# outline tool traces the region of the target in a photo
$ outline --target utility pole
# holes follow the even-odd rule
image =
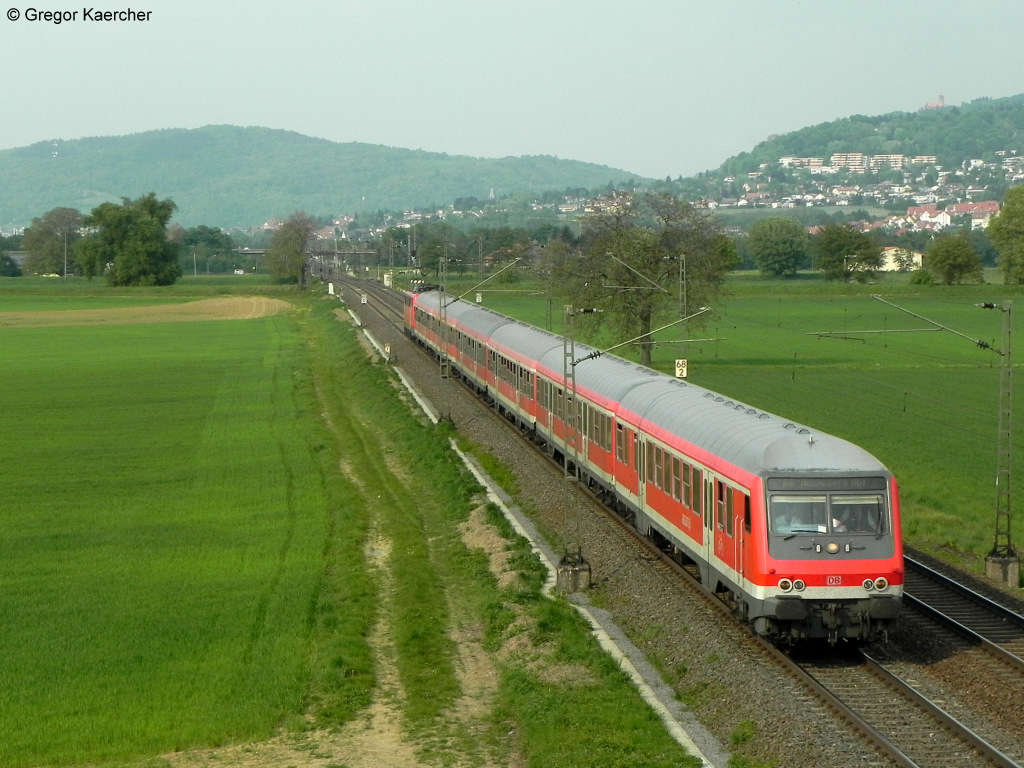
[[[445,291],[447,282],[448,272],[447,243],[445,243],[443,253],[439,263],[440,299],[439,311],[440,315],[440,352],[439,359],[441,379],[448,379],[450,375],[450,359],[448,353],[448,336],[447,307],[450,302]]]
[[[565,426],[564,447],[563,510],[568,510],[569,484],[578,481],[578,461],[581,434],[585,428],[580,422],[582,414],[577,399],[575,366],[579,362],[575,358],[574,319],[576,315],[595,313],[596,309],[574,309],[570,304],[564,307],[563,358],[563,389],[561,401],[561,414]],[[589,587],[591,579],[591,567],[582,554],[581,542],[572,542],[567,535],[562,557],[556,567],[556,588],[563,593],[571,593]],[[573,543],[576,551],[570,551]]]
[[[1012,301],[1007,300],[1000,306],[986,302],[979,306],[988,309],[1001,309],[1003,316],[1002,350],[997,350],[1001,357],[997,457],[995,485],[996,489],[995,530],[993,547],[986,560],[986,574],[991,578],[1016,587],[1019,583],[1019,557],[1012,543],[1011,531],[1012,465],[1012,402],[1013,398],[1012,377]]]

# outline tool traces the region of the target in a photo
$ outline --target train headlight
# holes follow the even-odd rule
[[[875,579],[874,584],[876,591],[883,591],[887,589],[888,585],[887,579],[883,577],[878,577],[880,578]]]
[[[793,582],[789,579],[784,578],[780,580],[778,585],[780,590],[784,592],[790,592],[793,588]]]
[[[802,580],[798,579],[793,582],[793,586],[794,590],[798,592],[802,592],[806,587],[806,583]]]
[[[867,591],[871,591],[874,587],[874,581],[870,579],[865,579],[862,586]]]
[[[829,542],[826,547],[826,551],[830,554],[837,554],[840,550],[840,544],[833,542]]]

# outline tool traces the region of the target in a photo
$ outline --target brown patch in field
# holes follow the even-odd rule
[[[238,320],[253,319],[281,313],[289,309],[291,305],[285,300],[260,296],[244,297],[231,296],[206,299],[176,304],[129,307],[28,312],[0,312],[0,328],[19,327],[87,326],[144,323],[185,322],[220,320]]]
[[[482,549],[488,556],[490,570],[498,582],[499,587],[503,589],[512,586],[518,578],[517,573],[509,567],[508,562],[511,555],[506,540],[485,520],[485,506],[478,506],[471,511],[469,517],[459,527],[463,540],[470,549]]]

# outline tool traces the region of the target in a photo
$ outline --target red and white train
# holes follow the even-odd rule
[[[406,295],[405,328],[409,335],[445,359],[452,372],[494,401],[499,410],[591,486],[601,489],[635,527],[681,557],[697,563],[705,586],[728,595],[737,615],[758,634],[786,643],[804,639],[868,640],[885,634],[901,612],[904,570],[896,479],[875,457],[849,442],[788,421],[694,385],[582,345],[568,345],[563,338],[433,289]]]

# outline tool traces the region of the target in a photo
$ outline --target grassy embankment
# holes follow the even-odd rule
[[[734,274],[727,283],[726,296],[703,328],[668,328],[654,354],[654,366],[669,373],[677,357],[689,360],[689,381],[756,407],[846,438],[867,448],[892,469],[901,482],[904,534],[911,544],[978,569],[993,543],[1000,355],[972,344],[974,338],[1002,348],[1002,312],[979,309],[978,302],[1015,300],[1015,326],[1024,310],[1020,286],[987,285],[954,287],[910,285],[905,276],[891,276],[874,285],[833,284],[805,276],[788,282]],[[484,291],[485,305],[544,327],[548,310],[540,286],[514,285],[518,292]],[[946,332],[871,297],[872,293],[968,337]],[[1021,334],[1014,334],[1013,356],[1015,370],[1024,360]],[[561,300],[554,301],[553,330],[562,331]],[[1014,411],[1023,414],[1024,390],[1015,387]],[[1013,495],[1020,499],[1024,473],[1015,473]],[[1019,415],[1013,441],[1018,454],[1022,431]],[[606,348],[620,341],[598,337],[595,346]],[[577,327],[577,338],[587,339],[585,328]],[[457,294],[475,283],[451,287]]]
[[[367,365],[351,328],[335,321],[328,302],[300,300],[293,313],[246,321],[2,329],[3,440],[0,461],[5,470],[4,514],[0,520],[0,655],[5,660],[0,675],[0,765],[127,764],[172,750],[265,738],[277,730],[344,723],[366,707],[375,687],[374,651],[367,639],[382,610],[389,614],[405,724],[426,754],[521,751],[532,765],[679,765],[680,752],[567,605],[539,600],[537,565],[517,543],[523,576],[512,588],[500,589],[479,552],[467,550],[455,528],[470,508],[472,485],[454,461],[441,431],[412,420],[390,385],[385,366]],[[512,632],[528,636],[530,647],[587,670],[582,684],[551,682],[536,665],[536,657],[503,659],[490,728],[475,744],[456,731],[446,714],[460,693],[451,628],[472,622],[483,626],[487,647],[496,652]],[[97,287],[39,287],[37,302],[29,280],[0,283],[4,310],[71,309],[124,299]],[[128,300],[143,303],[231,292],[218,284],[186,281],[171,291],[140,291]],[[389,587],[384,593],[364,554],[370,533],[390,541]],[[502,741],[511,721],[521,736],[514,746]]]

